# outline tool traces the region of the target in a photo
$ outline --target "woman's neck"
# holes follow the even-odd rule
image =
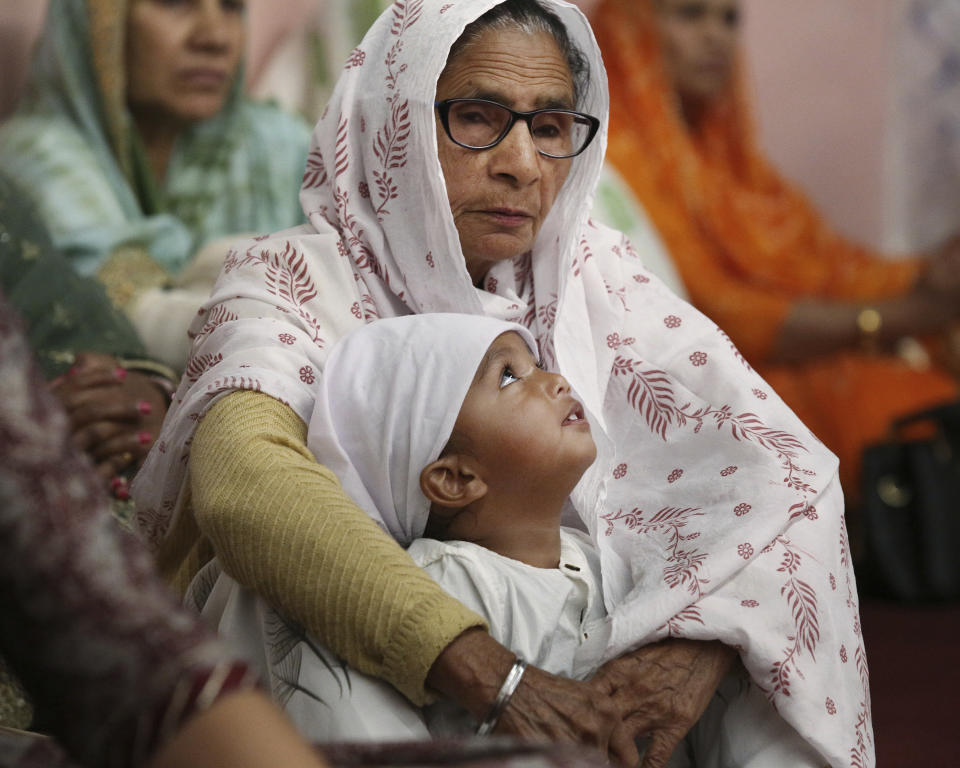
[[[148,163],[158,185],[162,185],[165,179],[173,149],[177,139],[184,128],[183,122],[172,119],[167,115],[153,111],[134,112],[134,121],[144,145]]]
[[[708,102],[703,99],[677,94],[677,102],[680,116],[685,125],[690,133],[697,133],[702,123],[708,108]]]

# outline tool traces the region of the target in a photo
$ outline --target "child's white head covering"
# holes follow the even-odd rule
[[[380,320],[349,333],[333,348],[321,379],[308,434],[308,446],[318,461],[335,472],[347,493],[405,547],[424,532],[430,505],[420,489],[419,480],[423,468],[437,458],[449,439],[461,407],[482,358],[496,338],[509,330],[520,334],[536,358],[537,344],[528,330],[521,325],[489,317],[454,314],[427,314]]]

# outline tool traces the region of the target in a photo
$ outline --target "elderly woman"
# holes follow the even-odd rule
[[[147,377],[169,372],[155,365],[144,365],[144,357],[182,370],[188,350],[187,328],[215,279],[226,246],[203,247],[212,240],[236,233],[266,232],[304,220],[294,192],[302,177],[309,133],[301,123],[270,106],[251,103],[242,96],[243,2],[236,0],[53,0],[35,56],[25,101],[0,131],[0,164],[35,205],[55,247],[81,275],[98,277],[116,306],[125,310],[142,338],[147,354],[131,354],[130,345],[78,335],[73,348],[58,344],[36,350],[46,368],[80,369],[60,390],[82,446],[95,453],[108,475],[138,464],[157,435],[166,402]],[[78,327],[91,311],[84,298],[67,293],[49,303],[47,289],[17,299],[31,326],[59,313]],[[124,358],[137,358],[138,366],[128,365]]]
[[[537,337],[545,364],[565,375],[589,411],[600,453],[573,495],[573,507],[601,553],[609,612],[606,664],[590,682],[573,682],[529,668],[500,717],[498,732],[592,743],[625,763],[636,763],[633,736],[651,735],[644,765],[661,766],[708,701],[738,648],[743,665],[788,722],[832,764],[873,763],[869,691],[833,456],[819,445],[711,323],[649,276],[625,237],[588,221],[590,198],[603,162],[607,97],[603,63],[582,13],[560,0],[398,2],[383,15],[351,57],[317,129],[300,197],[311,224],[232,249],[207,309],[193,326],[198,340],[165,430],[134,488],[142,530],[159,548],[161,566],[184,586],[214,553],[225,571],[358,669],[390,682],[415,704],[435,694],[455,700],[483,721],[516,658],[491,638],[480,620],[437,588],[384,532],[343,493],[334,474],[313,461],[304,444],[329,345],[352,327],[383,317],[442,310],[521,321]]]
[[[908,260],[893,261],[837,236],[803,196],[770,167],[753,137],[743,85],[735,64],[741,6],[737,0],[603,0],[591,15],[610,75],[612,107],[609,159],[629,183],[664,240],[694,304],[719,324],[814,433],[839,455],[844,490],[853,501],[858,495],[860,456],[865,445],[882,440],[896,417],[957,397],[957,383],[944,366],[896,354],[903,349],[923,352],[916,342],[906,347],[900,340],[918,336],[944,337],[960,318],[960,252],[954,244]]]

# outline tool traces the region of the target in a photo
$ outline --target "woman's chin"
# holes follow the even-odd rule
[[[226,94],[198,94],[190,98],[184,99],[181,103],[173,105],[171,110],[172,116],[184,123],[197,123],[214,117],[222,110],[226,102]]]
[[[472,247],[463,247],[468,270],[475,280],[481,278],[496,264],[503,261],[511,261],[532,250],[534,238],[529,236],[518,236],[513,233],[497,233],[476,239]]]

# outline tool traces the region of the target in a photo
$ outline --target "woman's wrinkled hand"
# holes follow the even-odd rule
[[[618,720],[624,724],[628,740],[647,736],[648,744],[641,768],[660,768],[666,764],[676,747],[705,710],[717,688],[736,657],[735,651],[717,642],[702,642],[678,639],[670,639],[640,649],[608,662],[597,673],[591,681],[597,691],[606,695],[616,706]]]
[[[514,736],[528,741],[574,743],[594,747],[616,764],[633,768],[640,762],[636,747],[621,719],[615,702],[591,682],[574,681],[548,673],[533,666],[529,666],[495,727],[495,733]],[[483,629],[471,628],[461,634],[440,653],[427,676],[428,687],[465,708],[480,722],[486,717],[516,657]]]
[[[69,418],[73,442],[80,449],[89,454],[95,463],[99,474],[107,481],[126,470],[139,467],[152,445],[161,427],[167,406],[166,395],[147,374],[124,370],[113,356],[96,353],[82,353],[69,373],[51,384],[51,389],[65,407]]]
[[[502,734],[510,734],[529,741],[572,742],[596,748],[615,764],[632,767],[639,765],[639,754],[629,729],[622,721],[620,709],[610,694],[592,683],[577,682],[550,674],[534,667],[529,667],[500,720],[496,732]]]

